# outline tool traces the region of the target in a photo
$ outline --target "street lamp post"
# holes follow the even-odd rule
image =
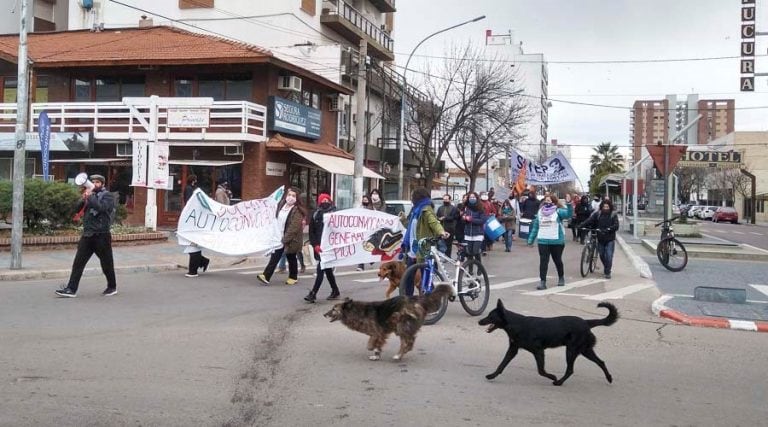
[[[402,75],[401,101],[400,116],[399,149],[398,188],[398,199],[403,199],[404,175],[404,142],[405,120],[406,79],[406,75],[410,61],[416,50],[425,42],[429,39],[437,35],[464,25],[485,19],[485,14],[473,19],[442,29],[431,34],[423,39],[413,48],[408,57]]]

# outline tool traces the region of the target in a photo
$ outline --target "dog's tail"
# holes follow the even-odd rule
[[[420,299],[419,304],[425,309],[427,313],[431,313],[437,311],[441,306],[443,298],[447,298],[452,294],[453,290],[451,286],[446,284],[442,284],[435,287],[433,291]]]
[[[609,326],[613,324],[618,320],[619,316],[618,310],[616,308],[613,304],[606,302],[601,302],[596,306],[605,308],[609,310],[608,316],[602,319],[597,319],[587,320],[587,323],[590,328],[597,326]]]

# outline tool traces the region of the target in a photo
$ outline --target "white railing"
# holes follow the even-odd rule
[[[149,105],[137,105],[134,110],[121,102],[67,102],[65,103],[33,103],[31,109],[29,132],[39,132],[37,127],[40,112],[46,111],[51,121],[51,132],[92,132],[94,139],[109,140],[121,140],[144,139],[148,138],[148,133],[139,118],[149,123]],[[210,115],[208,128],[171,128],[167,126],[168,106],[158,107],[158,139],[172,141],[242,141],[261,142],[266,141],[266,107],[246,101],[216,101],[209,107]],[[15,132],[16,104],[0,104],[0,132]]]

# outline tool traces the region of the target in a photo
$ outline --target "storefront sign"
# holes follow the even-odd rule
[[[266,164],[266,176],[284,176],[285,172],[288,166],[284,163],[271,162],[267,161]]]
[[[132,179],[131,186],[146,187],[147,185],[147,140],[132,140]]]
[[[741,58],[740,71],[742,75],[740,78],[740,91],[754,91],[755,41],[756,32],[755,28],[756,22],[756,4],[755,0],[742,0],[741,4],[745,6],[741,8],[741,36],[742,40],[741,45]]]
[[[208,249],[224,255],[241,256],[273,250],[282,246],[281,239],[282,232],[275,214],[278,201],[282,196],[283,186],[267,198],[243,201],[234,205],[223,205],[210,198],[198,187],[182,210],[177,227],[177,237],[180,245],[187,245],[193,243],[202,248]]]
[[[354,265],[372,262],[384,262],[394,259],[400,251],[400,246],[404,233],[403,227],[398,217],[384,212],[361,208],[341,210],[324,215],[324,225],[321,240],[321,268]]]
[[[51,132],[49,135],[49,151],[76,152],[93,152],[93,141],[90,133],[70,132]],[[16,139],[15,133],[0,133],[0,151],[15,151]],[[41,151],[41,143],[39,133],[26,133],[26,151]]]
[[[167,127],[172,128],[208,128],[209,126],[210,111],[206,108],[167,108]]]
[[[268,129],[272,131],[295,135],[315,139],[320,138],[321,132],[321,111],[313,108],[278,97],[272,96],[268,98]]]
[[[688,167],[700,167],[729,168],[738,168],[742,167],[742,157],[740,152],[732,150],[726,151],[704,150],[697,150],[691,147],[683,156],[678,165]]]

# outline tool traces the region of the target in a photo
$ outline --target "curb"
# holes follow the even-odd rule
[[[5,281],[15,281],[68,278],[72,269],[59,269],[57,270],[32,270],[12,271],[0,273],[0,282]],[[177,270],[181,267],[175,263],[166,263],[164,264],[156,264],[136,266],[115,267],[115,274],[125,274],[149,272],[152,273]],[[86,268],[83,272],[83,276],[94,276],[103,275],[100,267]]]
[[[660,317],[669,319],[679,323],[691,326],[738,330],[758,332],[768,332],[768,322],[739,320],[705,316],[691,316],[676,310],[668,308],[665,303],[674,297],[668,295],[664,295],[652,303],[652,309],[653,313]]]
[[[633,266],[639,273],[641,277],[648,279],[654,279],[649,265],[641,258],[634,251],[626,242],[622,237],[617,234],[616,239],[627,257],[629,258]]]

